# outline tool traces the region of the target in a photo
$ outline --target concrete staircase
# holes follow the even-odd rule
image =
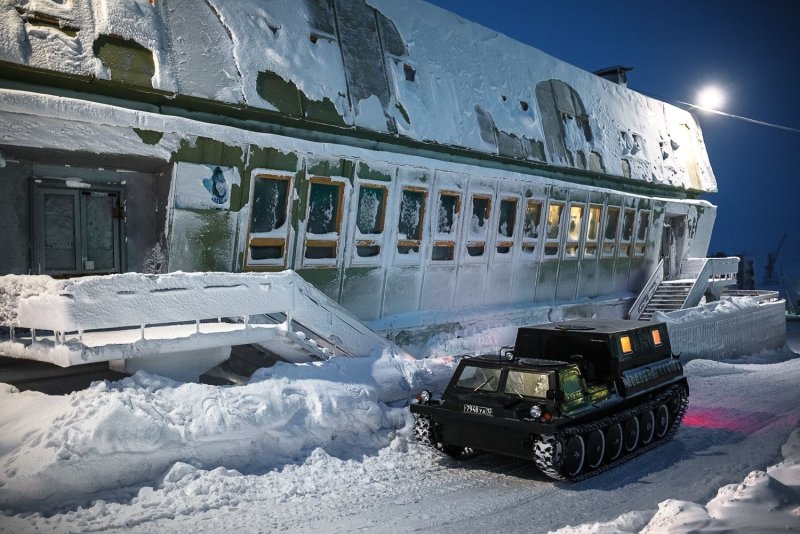
[[[698,306],[704,297],[708,300],[718,300],[724,288],[736,283],[736,276],[739,258],[732,257],[728,258],[688,258],[681,263],[680,275],[668,280],[663,277],[663,260],[658,264],[629,311],[628,319],[650,322],[656,311],[668,312]]]
[[[648,302],[644,310],[640,315],[639,320],[649,322],[656,311],[662,311],[664,312],[677,310],[683,308],[687,298],[694,284],[695,280],[665,280],[660,283],[655,292]]]

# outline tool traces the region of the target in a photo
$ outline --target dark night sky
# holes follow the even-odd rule
[[[721,87],[728,97],[721,111],[800,129],[800,0],[758,2],[751,0],[672,0],[665,2],[621,0],[428,0],[432,3],[588,71],[619,64],[634,67],[628,78],[629,88],[668,101],[695,102],[698,90],[710,83]],[[783,234],[787,234],[778,262],[787,276],[800,277],[800,134],[698,112],[719,192],[705,197],[719,208],[709,255],[721,250],[731,255],[743,252],[754,254],[759,283],[768,252],[776,248]]]

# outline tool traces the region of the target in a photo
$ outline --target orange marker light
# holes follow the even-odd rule
[[[658,329],[655,329],[651,331],[653,341],[655,345],[661,345],[661,340],[660,333]]]
[[[620,339],[621,346],[623,353],[631,353],[632,351],[632,345],[631,340],[629,336],[621,336]]]

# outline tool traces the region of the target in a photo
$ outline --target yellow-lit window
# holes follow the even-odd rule
[[[557,256],[559,251],[559,240],[561,231],[562,215],[564,208],[564,204],[557,202],[551,202],[548,207],[548,211],[546,223],[545,242],[545,256]]]
[[[657,329],[653,329],[651,332],[653,343],[657,346],[662,344],[661,340],[660,331]]]
[[[601,217],[602,213],[602,205],[591,204],[589,210],[589,214],[586,229],[586,242],[584,252],[586,256],[595,256],[597,251],[597,245],[599,238]]]
[[[631,340],[629,336],[621,336],[620,338],[620,342],[623,353],[627,354],[633,352]]]
[[[566,257],[577,257],[582,224],[585,206],[582,204],[571,204],[569,210],[569,222],[567,234]]]

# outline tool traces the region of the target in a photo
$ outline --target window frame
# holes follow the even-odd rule
[[[308,189],[306,197],[305,224],[301,261],[304,267],[329,267],[337,264],[341,256],[342,228],[342,221],[344,209],[344,197],[345,183],[332,177],[312,176],[308,180]],[[309,237],[323,234],[310,234],[308,230],[308,224],[311,214],[311,196],[314,184],[335,186],[338,190],[336,198],[338,203],[333,232],[328,232],[336,234],[336,239]],[[332,257],[316,258],[307,257],[308,250],[315,248],[334,248]]]
[[[565,228],[564,219],[564,215],[567,202],[563,200],[555,200],[549,199],[547,205],[546,214],[544,222],[545,226],[543,230],[543,252],[541,256],[543,260],[560,260],[561,243]],[[556,237],[548,237],[548,233],[551,208],[559,205],[561,209],[559,217],[559,222],[557,226],[558,232]],[[555,247],[554,253],[548,254],[548,247]]]
[[[292,197],[295,175],[279,173],[272,171],[259,170],[253,172],[251,179],[251,187],[249,204],[250,214],[248,220],[244,270],[272,270],[276,268],[285,268],[288,260],[289,244],[289,234],[291,226]],[[253,232],[253,218],[255,202],[256,180],[275,180],[287,182],[287,190],[285,212],[285,222],[283,230],[273,230],[269,232]],[[257,260],[252,257],[252,247],[260,247],[268,247],[280,246],[281,254],[279,258]],[[273,234],[274,233],[279,235],[258,235],[261,234]]]
[[[33,222],[32,237],[34,245],[32,249],[32,263],[36,273],[54,276],[73,275],[77,276],[121,273],[125,270],[126,260],[126,224],[127,220],[126,205],[126,189],[124,184],[90,184],[90,188],[77,188],[66,186],[66,180],[42,178],[31,181],[32,187]],[[73,211],[73,226],[75,269],[47,269],[46,238],[46,228],[44,196],[49,193],[72,197]],[[112,269],[87,269],[88,253],[87,216],[85,199],[92,196],[112,197],[116,200],[111,220],[116,222],[112,225],[113,265]]]
[[[515,242],[519,239],[520,213],[520,199],[517,195],[505,194],[501,196],[498,194],[497,205],[497,211],[495,229],[495,242],[493,248],[493,256],[495,260],[508,261],[512,261],[515,255]],[[500,224],[502,211],[502,207],[504,202],[509,202],[513,203],[513,216],[511,219],[513,225],[511,231],[511,236],[506,236],[500,233]],[[509,249],[505,252],[500,252],[500,247]]]
[[[618,230],[619,232],[618,237],[618,252],[617,257],[622,258],[631,256],[632,245],[635,238],[636,222],[636,208],[624,207],[621,212],[622,216]],[[624,230],[625,232],[625,218],[629,213],[633,213],[633,219],[631,223],[631,235],[629,239],[625,239]]]
[[[425,218],[429,192],[427,188],[411,185],[402,185],[400,188],[399,202],[397,212],[398,217],[402,216],[401,208],[404,197],[406,191],[418,193],[422,193],[422,200],[420,204],[419,215],[418,233],[416,239],[401,238],[399,218],[397,223],[394,253],[397,257],[404,258],[415,257],[410,253],[413,251],[418,259],[420,255],[425,235]],[[401,252],[399,247],[408,247],[410,250],[406,252]]]
[[[599,257],[600,253],[600,244],[602,240],[603,232],[603,225],[605,213],[604,204],[589,202],[585,226],[584,237],[583,254],[584,258],[594,259]],[[589,234],[591,226],[591,214],[594,209],[599,210],[599,215],[597,219],[597,233],[594,239],[590,238]]]
[[[623,206],[606,204],[605,214],[602,226],[602,235],[601,258],[615,259],[618,249],[618,240],[620,232],[621,221],[621,217]],[[616,213],[616,226],[613,231],[613,237],[608,238],[608,224],[612,211]]]
[[[437,202],[434,210],[437,214],[441,203],[442,197],[455,197],[455,210],[453,214],[453,224],[450,232],[444,233],[439,231],[438,218],[431,218],[432,233],[433,237],[431,245],[429,258],[431,263],[439,265],[455,263],[457,258],[456,249],[462,215],[462,193],[449,189],[437,190]],[[449,250],[449,258],[443,259],[434,258],[434,249],[441,248]]]
[[[547,203],[546,199],[536,198],[526,198],[524,215],[522,215],[521,224],[521,240],[520,257],[525,259],[534,260],[538,259],[539,254],[541,250],[540,244],[544,234],[543,230],[544,214]],[[533,229],[538,234],[534,237],[527,236],[525,232],[525,225],[529,207],[533,204],[539,204],[539,209],[538,222]],[[530,251],[527,250],[529,247]]]
[[[384,244],[386,233],[386,222],[387,208],[389,201],[389,190],[388,186],[382,183],[376,183],[360,180],[355,190],[354,197],[356,206],[355,207],[353,230],[353,247],[351,255],[351,263],[360,265],[367,264],[375,264],[380,263],[384,253]],[[365,189],[382,190],[384,195],[380,213],[378,214],[380,221],[380,232],[372,234],[362,234],[358,226],[358,220],[361,204],[361,192]],[[361,256],[358,252],[359,247],[378,247],[378,253],[371,256]]]
[[[636,215],[636,225],[634,235],[633,255],[636,257],[641,257],[645,255],[649,233],[651,210],[647,209],[639,209]],[[644,237],[640,238],[642,219],[643,215],[647,217],[647,219],[644,230]]]
[[[484,224],[482,234],[475,235],[471,231],[471,224],[465,224],[464,233],[466,237],[463,243],[463,251],[462,256],[465,261],[474,263],[486,261],[489,255],[487,253],[487,245],[490,234],[489,230],[492,221],[494,194],[483,192],[475,192],[469,194],[470,202],[470,222],[475,208],[474,203],[475,199],[487,200],[488,204],[485,209]],[[470,249],[482,248],[481,254],[471,254]]]
[[[567,210],[568,218],[565,229],[563,259],[568,260],[573,260],[580,259],[581,255],[581,245],[583,241],[583,236],[587,210],[587,203],[582,201],[569,201]],[[572,212],[573,208],[580,208],[580,216],[578,226],[575,230],[576,238],[573,238],[571,231],[572,217]],[[570,253],[571,248],[574,252]]]

